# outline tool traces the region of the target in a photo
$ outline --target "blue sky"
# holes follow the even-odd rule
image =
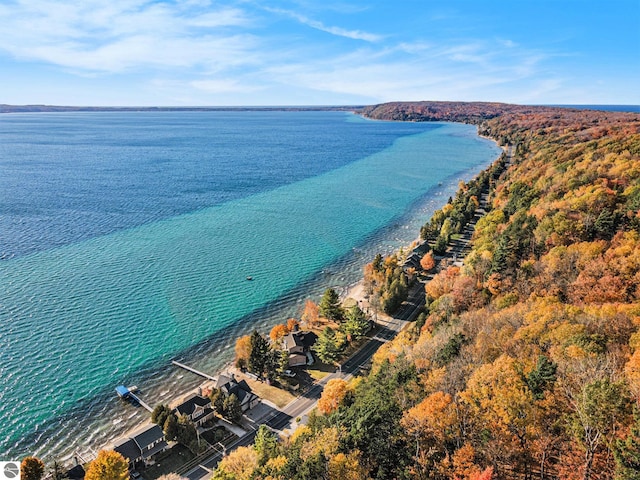
[[[0,103],[19,104],[96,105],[302,105],[369,104],[398,100],[439,100],[494,101],[529,104],[640,104],[640,0],[396,0],[347,1],[337,0],[229,0],[225,1],[205,0],[3,0],[0,4]]]

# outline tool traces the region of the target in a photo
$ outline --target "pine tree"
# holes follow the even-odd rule
[[[338,321],[343,318],[343,311],[341,306],[339,297],[337,293],[334,289],[330,288],[325,291],[325,292],[319,304],[319,312],[321,316],[331,320]]]
[[[250,371],[259,376],[263,376],[267,369],[268,359],[270,348],[269,342],[255,329],[251,336],[251,350],[249,358],[248,367]]]

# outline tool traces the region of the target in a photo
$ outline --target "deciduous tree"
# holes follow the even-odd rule
[[[112,450],[100,450],[96,459],[89,463],[85,476],[85,480],[128,480],[129,476],[128,463],[122,455]]]
[[[21,480],[39,480],[43,477],[45,468],[44,464],[41,460],[36,457],[28,456],[22,460],[20,470],[20,476]]]
[[[351,392],[349,385],[345,380],[338,378],[329,380],[323,390],[321,397],[318,401],[318,410],[325,415],[331,413],[337,409],[343,401]]]

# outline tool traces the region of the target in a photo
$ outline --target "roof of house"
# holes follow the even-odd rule
[[[191,415],[193,414],[197,406],[205,408],[211,404],[210,399],[197,394],[194,394],[189,397],[182,403],[175,408],[178,414]]]
[[[168,445],[166,441],[164,440],[163,440],[157,444],[151,449],[150,450],[143,453],[143,458],[147,459],[165,449]]]
[[[302,332],[292,332],[288,334],[283,338],[285,348],[289,350],[297,346],[303,346],[303,337],[299,334]]]
[[[153,424],[141,428],[131,434],[131,437],[136,443],[141,450],[148,447],[154,443],[164,439],[164,435],[162,429],[157,425]]]
[[[315,333],[311,332],[296,331],[290,333],[283,338],[284,342],[285,348],[289,350],[297,346],[301,346],[306,348],[313,345],[317,339],[317,335]]]
[[[126,459],[130,462],[132,462],[141,457],[142,454],[140,449],[134,440],[130,438],[122,438],[115,443],[113,450],[119,453]]]
[[[238,398],[241,404],[249,402],[256,397],[249,386],[245,380],[242,380],[241,382],[233,386],[230,392],[231,393],[235,394]]]
[[[215,385],[214,383],[215,388],[221,388],[231,382],[235,382],[235,378],[233,374],[228,375],[222,374],[220,374],[217,378]]]
[[[77,465],[69,469],[66,473],[66,478],[68,478],[72,480],[80,479],[84,479],[85,475],[85,471],[83,467],[81,465]]]

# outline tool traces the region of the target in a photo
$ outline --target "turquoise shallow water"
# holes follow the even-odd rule
[[[192,385],[196,379],[162,367],[178,354],[210,369],[229,359],[230,347],[237,335],[254,325],[266,327],[286,313],[294,312],[306,295],[315,295],[328,285],[346,284],[356,279],[362,266],[374,252],[414,238],[418,231],[403,228],[412,211],[424,212],[429,200],[424,194],[437,192],[439,183],[455,184],[456,175],[485,166],[500,152],[491,142],[477,138],[474,127],[455,124],[436,124],[420,132],[395,138],[386,148],[328,170],[265,190],[185,213],[156,220],[0,262],[0,284],[3,290],[0,313],[3,329],[0,335],[2,390],[0,394],[0,458],[31,453],[45,456],[66,454],[74,448],[105,443],[147,414],[113,401],[113,388],[119,383],[137,383],[143,387],[143,397],[152,403],[171,397],[175,391]]]

